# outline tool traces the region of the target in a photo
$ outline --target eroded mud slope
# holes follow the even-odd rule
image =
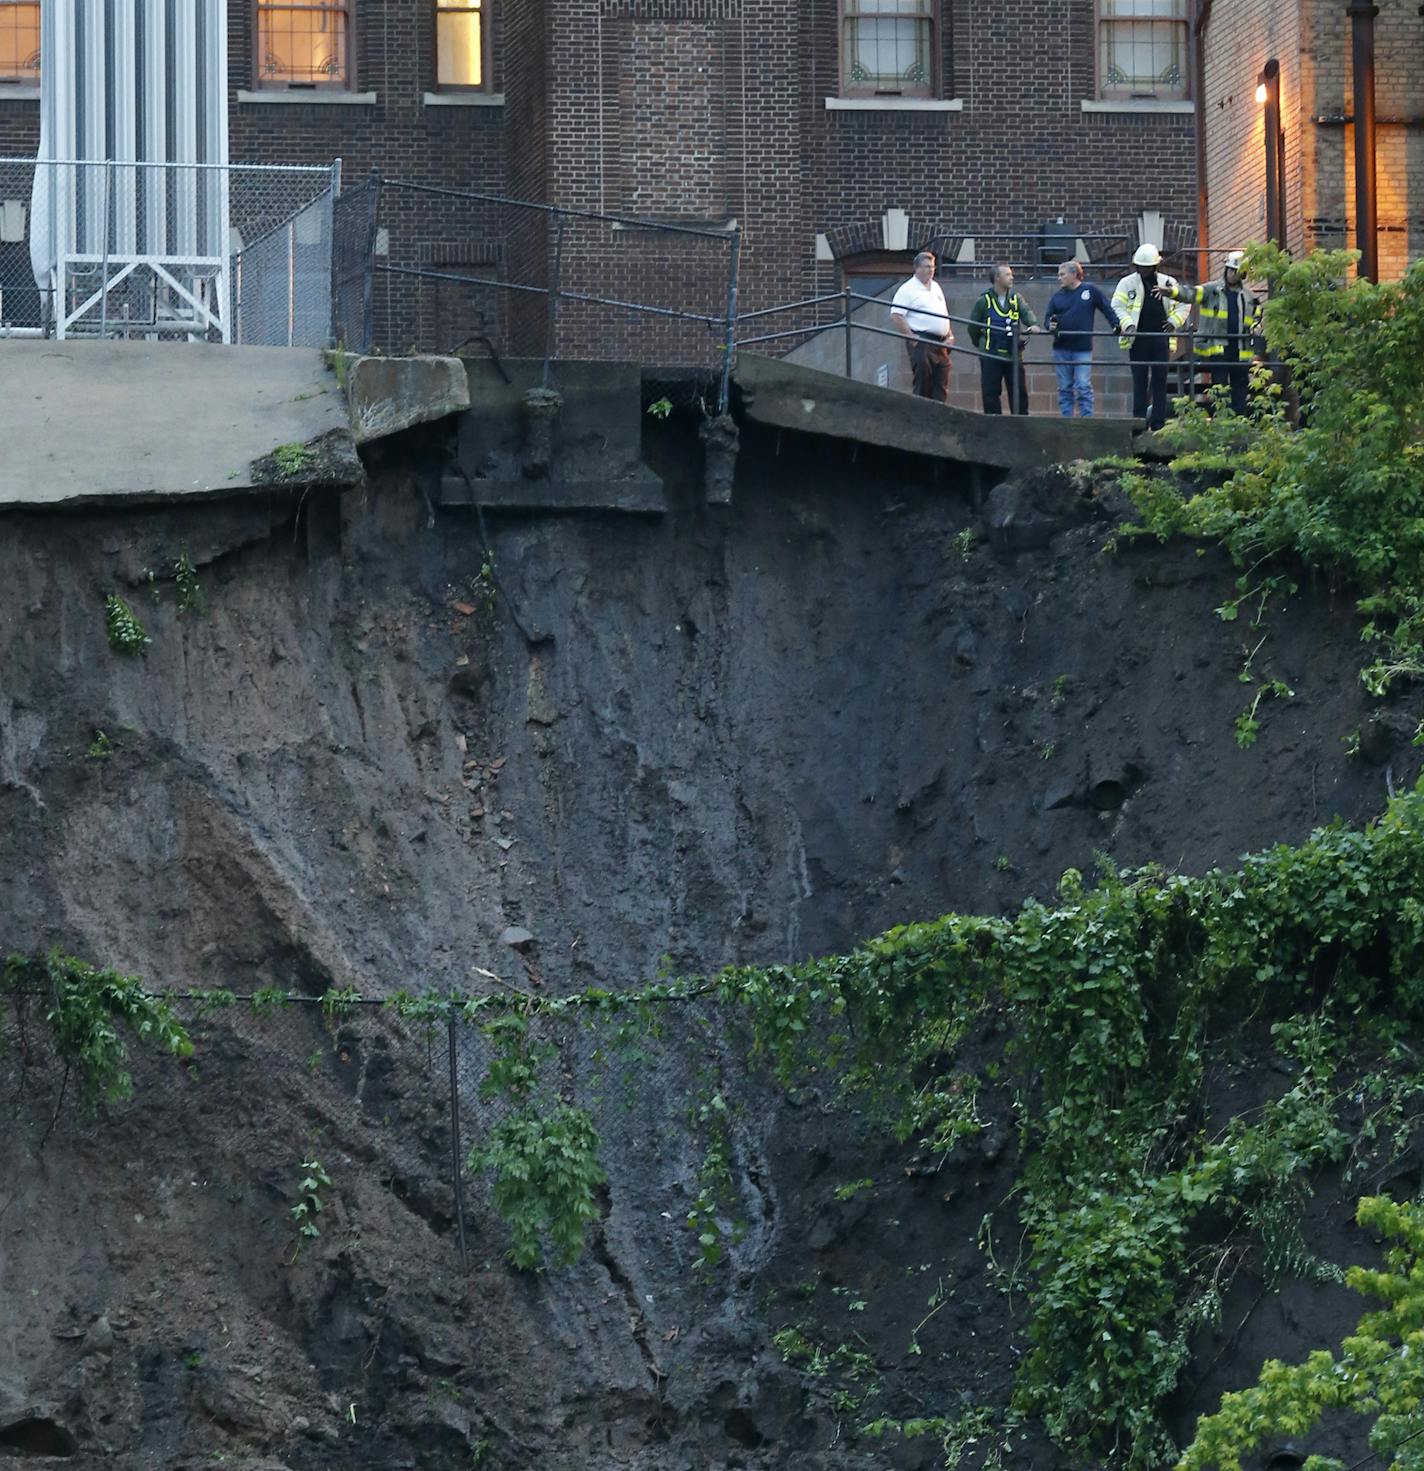
[[[1097,852],[1198,870],[1332,818],[1372,815],[1418,761],[1358,685],[1356,620],[1311,595],[1275,617],[1250,667],[1295,691],[1263,705],[1260,739],[1241,750],[1232,727],[1253,691],[1236,676],[1261,635],[1213,616],[1233,586],[1223,560],[1179,546],[1100,553],[1112,514],[1063,480],[994,498],[994,545],[963,490],[906,463],[748,436],[732,508],[701,505],[692,435],[674,421],[655,448],[676,505],[670,517],[486,517],[503,598],[490,598],[480,525],[428,507],[419,439],[383,452],[366,489],[343,498],[5,519],[0,530],[0,928],[8,949],[63,948],[175,987],[469,986],[473,966],[548,989],[827,952],[906,918],[1015,906]],[[663,1115],[615,1143],[606,1218],[580,1266],[530,1281],[501,1266],[501,1229],[476,1205],[473,1275],[457,1272],[438,1114],[421,1165],[396,1170],[364,1124],[371,1097],[321,1093],[299,1067],[254,1080],[219,1034],[183,1096],[150,1092],[84,1129],[65,1111],[39,1154],[40,1127],[17,1126],[6,1140],[0,1242],[0,1406],[14,1426],[7,1448],[119,1465],[496,1466],[928,1464],[929,1447],[846,1450],[835,1421],[769,1344],[790,1283],[976,1271],[980,1199],[1012,1185],[1012,1149],[991,1143],[945,1178],[841,1210],[826,1206],[836,1183],[897,1165],[878,1138],[818,1139],[815,1113],[754,1099],[742,1126],[737,1186],[758,1205],[756,1228],[712,1293],[690,1286],[683,1215],[697,1156],[682,1127],[689,1095],[670,1078]],[[900,1410],[937,1405],[940,1383],[1002,1400],[1016,1353],[1007,1305],[985,1287],[912,1364],[893,1317],[924,1311],[916,1283],[874,1345]],[[316,1135],[340,1168],[332,1228],[289,1267],[291,1174]],[[1239,1366],[1327,1337],[1346,1310],[1326,1294],[1281,1310]],[[382,1051],[380,1111],[419,1114],[423,1084],[406,1044],[361,1038],[364,1088]],[[128,597],[153,639],[145,657],[117,657],[105,639],[103,595]],[[207,609],[179,615],[172,570],[182,556],[194,563]],[[534,937],[521,955],[501,940],[512,928]],[[668,1144],[652,1161],[637,1149],[661,1131]]]

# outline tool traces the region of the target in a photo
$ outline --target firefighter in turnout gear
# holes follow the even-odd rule
[[[983,408],[985,414],[1000,414],[1003,390],[1008,387],[1011,413],[1027,414],[1030,409],[1022,357],[1027,335],[1039,331],[1033,311],[1013,289],[1013,271],[1007,264],[994,267],[989,289],[975,302],[970,315],[970,338],[982,355],[979,360]]]
[[[1176,301],[1197,306],[1200,312],[1195,356],[1208,364],[1212,387],[1228,386],[1232,411],[1243,416],[1247,412],[1251,338],[1260,330],[1260,306],[1245,288],[1242,278],[1243,252],[1238,250],[1226,255],[1222,279],[1196,286],[1176,286],[1170,293]]]
[[[1174,278],[1158,271],[1162,258],[1156,245],[1142,244],[1134,254],[1132,263],[1137,269],[1119,282],[1111,302],[1123,329],[1120,346],[1130,351],[1133,385],[1133,417],[1145,419],[1150,430],[1161,429],[1167,412],[1167,364],[1175,344],[1171,334],[1186,322],[1190,308],[1174,300],[1178,284]]]

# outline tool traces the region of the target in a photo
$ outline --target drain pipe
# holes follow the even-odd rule
[[[1197,225],[1198,245],[1197,280],[1202,283],[1212,279],[1210,263],[1209,194],[1207,171],[1205,73],[1205,53],[1206,29],[1210,19],[1212,0],[1194,0],[1192,60],[1193,65],[1192,92],[1195,102],[1194,128],[1197,175]]]
[[[1273,58],[1267,62],[1258,79],[1257,99],[1264,106],[1263,135],[1265,159],[1265,183],[1267,218],[1267,237],[1283,249],[1288,248],[1285,212],[1279,62]]]
[[[1374,22],[1380,8],[1368,0],[1349,0],[1345,10],[1351,21],[1352,50],[1356,216],[1356,246],[1361,255],[1358,269],[1360,277],[1377,282],[1379,272],[1376,179],[1375,59]]]

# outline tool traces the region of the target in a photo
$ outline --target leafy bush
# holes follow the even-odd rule
[[[130,657],[143,655],[151,641],[140,621],[130,605],[116,594],[109,594],[105,601],[106,632],[110,646],[117,653]]]
[[[466,1156],[468,1169],[493,1175],[492,1203],[512,1230],[511,1260],[516,1267],[531,1271],[542,1265],[546,1240],[554,1265],[570,1265],[582,1252],[587,1226],[599,1217],[597,1191],[606,1178],[598,1158],[599,1136],[587,1111],[541,1097],[540,1064],[552,1057],[552,1048],[532,1043],[527,1012],[515,1012],[493,1018],[481,1028],[496,1050],[479,1091],[484,1099],[504,1098],[513,1107]]]
[[[1290,423],[1287,397],[1277,384],[1265,389],[1251,421],[1186,405],[1162,436],[1177,453],[1171,468],[1189,475],[1199,488],[1185,500],[1170,482],[1138,473],[1124,478],[1147,530],[1163,538],[1178,534],[1221,539],[1243,570],[1242,592],[1247,593],[1263,564],[1282,558],[1352,588],[1367,621],[1362,634],[1373,650],[1362,677],[1372,692],[1381,694],[1397,677],[1424,674],[1424,352],[1424,263],[1416,264],[1399,283],[1344,280],[1357,252],[1325,252],[1294,262],[1274,245],[1252,249],[1247,266],[1252,277],[1271,279],[1276,290],[1264,309],[1266,338],[1287,367],[1299,404],[1299,428]]]
[[[1358,1223],[1394,1242],[1387,1255],[1385,1271],[1353,1267],[1346,1276],[1350,1287],[1387,1305],[1362,1317],[1354,1334],[1345,1339],[1338,1354],[1321,1349],[1296,1366],[1270,1360],[1263,1367],[1256,1387],[1223,1396],[1219,1412],[1198,1422],[1195,1437],[1178,1462],[1178,1471],[1241,1471],[1243,1457],[1271,1438],[1305,1436],[1328,1412],[1342,1410],[1375,1417],[1370,1436],[1371,1449],[1386,1471],[1415,1471],[1424,1464],[1424,1205],[1371,1197],[1358,1202]],[[1309,1471],[1320,1471],[1341,1464],[1314,1456],[1305,1463]]]

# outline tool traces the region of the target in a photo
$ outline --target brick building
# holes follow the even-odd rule
[[[1342,0],[1197,0],[1203,52],[1206,232],[1215,252],[1267,237],[1265,111],[1256,94],[1268,61],[1279,62],[1285,193],[1284,241],[1293,252],[1357,246],[1356,229],[1351,25]],[[1381,278],[1396,277],[1424,251],[1424,22],[1417,0],[1378,0],[1375,20],[1378,244]]]
[[[1038,234],[1055,225],[1096,259],[1120,258],[1143,234],[1180,249],[1192,244],[1197,208],[1194,106],[1187,0],[1009,0],[985,9],[957,0],[329,0],[229,0],[230,137],[233,160],[314,163],[341,157],[348,182],[375,168],[384,176],[546,202],[567,208],[693,224],[709,233],[679,236],[570,216],[561,228],[540,212],[389,190],[382,197],[381,263],[411,270],[547,285],[557,248],[560,291],[645,302],[719,316],[725,309],[730,224],[741,227],[741,308],[752,310],[906,272],[913,249],[931,242],[962,265],[948,284],[953,310],[966,310],[984,261],[1002,255],[1051,276]],[[381,278],[376,334],[387,346],[448,348],[482,331],[519,348],[542,347],[549,320],[543,299],[404,273]],[[715,358],[715,325],[648,320],[606,306],[561,299],[555,337],[561,353]],[[0,152],[30,155],[37,145],[35,0],[0,0]]]

